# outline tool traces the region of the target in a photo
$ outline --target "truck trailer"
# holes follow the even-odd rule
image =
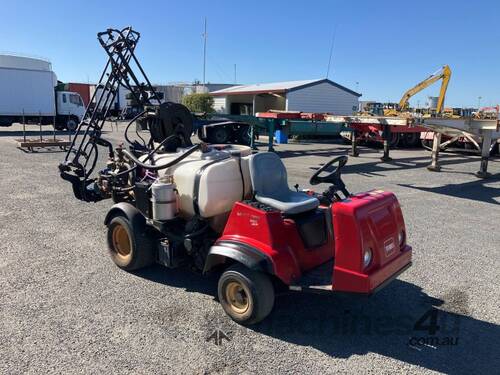
[[[45,60],[11,55],[0,55],[0,126],[9,126],[16,122],[50,124],[54,123],[55,128],[74,130],[84,115],[85,109],[81,96],[77,93],[68,91],[56,91],[57,77],[52,70],[51,63]]]

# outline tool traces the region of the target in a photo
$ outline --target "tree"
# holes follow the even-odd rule
[[[184,96],[182,100],[182,104],[186,106],[191,112],[203,112],[210,113],[215,112],[214,107],[213,109],[214,100],[212,96],[206,93],[195,93],[189,94]]]

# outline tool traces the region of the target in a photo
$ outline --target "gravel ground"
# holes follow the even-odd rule
[[[439,372],[455,374],[498,373],[500,366],[498,351],[500,346],[499,277],[500,262],[498,222],[500,210],[500,159],[492,159],[489,169],[493,176],[487,180],[479,180],[473,174],[479,167],[478,157],[459,155],[442,155],[443,171],[439,173],[428,172],[429,153],[423,150],[394,150],[392,163],[380,163],[381,150],[362,148],[360,158],[351,158],[344,171],[344,181],[352,192],[378,188],[395,191],[402,206],[410,243],[414,248],[414,266],[381,292],[369,298],[291,294],[278,297],[272,315],[261,324],[248,328],[238,326],[227,317],[215,299],[216,279],[203,277],[186,270],[168,270],[158,266],[135,273],[127,273],[114,266],[106,253],[103,219],[111,203],[107,201],[91,204],[80,202],[73,198],[69,185],[59,178],[56,167],[65,155],[54,149],[29,154],[16,148],[20,127],[0,128],[0,373],[231,373],[392,373]],[[315,167],[348,150],[346,145],[304,142],[300,144],[278,145],[277,150],[288,167],[290,185],[298,183],[304,188]],[[433,336],[427,330],[415,330],[415,323],[430,310],[440,328]],[[217,328],[229,337],[219,345],[206,340]],[[122,133],[108,130],[107,137],[117,143]]]

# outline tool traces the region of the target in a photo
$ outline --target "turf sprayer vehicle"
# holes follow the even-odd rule
[[[54,124],[55,128],[74,131],[78,125],[85,111],[84,105],[81,97],[77,92],[63,91],[56,91],[57,77],[51,69],[51,63],[44,60],[18,56],[6,55],[0,55],[0,125],[9,126],[16,122],[33,122],[43,124]]]
[[[326,184],[324,193],[293,190],[288,187],[287,172],[280,158],[274,153],[264,152],[252,154],[250,148],[244,145],[192,144],[190,117],[182,106],[169,103],[150,105],[150,96],[137,91],[137,98],[144,101],[144,111],[134,119],[151,139],[142,143],[128,140],[129,147],[114,147],[100,136],[104,120],[91,111],[86,114],[65,160],[59,167],[63,179],[71,182],[75,196],[81,200],[91,202],[112,198],[115,203],[109,211],[104,221],[108,229],[107,242],[112,261],[123,270],[136,270],[156,262],[170,268],[187,265],[205,274],[215,272],[220,275],[218,286],[218,298],[225,312],[234,320],[242,324],[253,324],[263,319],[273,310],[275,291],[283,289],[370,294],[380,289],[411,265],[411,247],[406,243],[407,235],[400,206],[393,193],[376,190],[358,194],[349,194],[340,175],[347,161],[346,155],[335,158],[316,171],[310,180],[311,185]],[[155,93],[133,53],[140,35],[129,27],[122,30],[110,29],[97,35],[110,59],[102,75],[102,87],[107,87],[107,94],[100,97],[111,104],[117,85],[142,87]],[[107,166],[91,178],[92,173],[98,161],[98,146],[105,146],[110,154]],[[147,83],[142,86],[131,67],[133,61]]]

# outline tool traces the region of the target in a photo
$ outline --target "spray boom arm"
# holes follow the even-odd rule
[[[109,57],[86,111],[64,160],[59,166],[61,177],[72,184],[74,195],[82,201],[95,202],[115,194],[129,191],[133,187],[128,184],[130,175],[138,165],[138,156],[145,155],[149,157],[159,149],[154,147],[154,141],[164,147],[191,146],[190,138],[192,122],[191,115],[185,107],[174,103],[161,103],[160,99],[136,57],[134,51],[141,35],[130,27],[121,30],[115,29],[108,29],[97,34],[98,41]],[[125,130],[125,139],[130,145],[130,153],[121,145],[114,150],[110,142],[102,138],[102,130],[109,112],[121,86],[128,89],[133,99],[146,109],[133,119]],[[143,130],[149,130],[150,138],[148,143],[138,134],[143,143],[133,142],[126,135],[131,124],[136,120]],[[91,177],[98,161],[98,145],[107,148],[109,156],[107,168],[99,172],[97,177]],[[142,165],[142,168],[159,169],[151,165]]]

